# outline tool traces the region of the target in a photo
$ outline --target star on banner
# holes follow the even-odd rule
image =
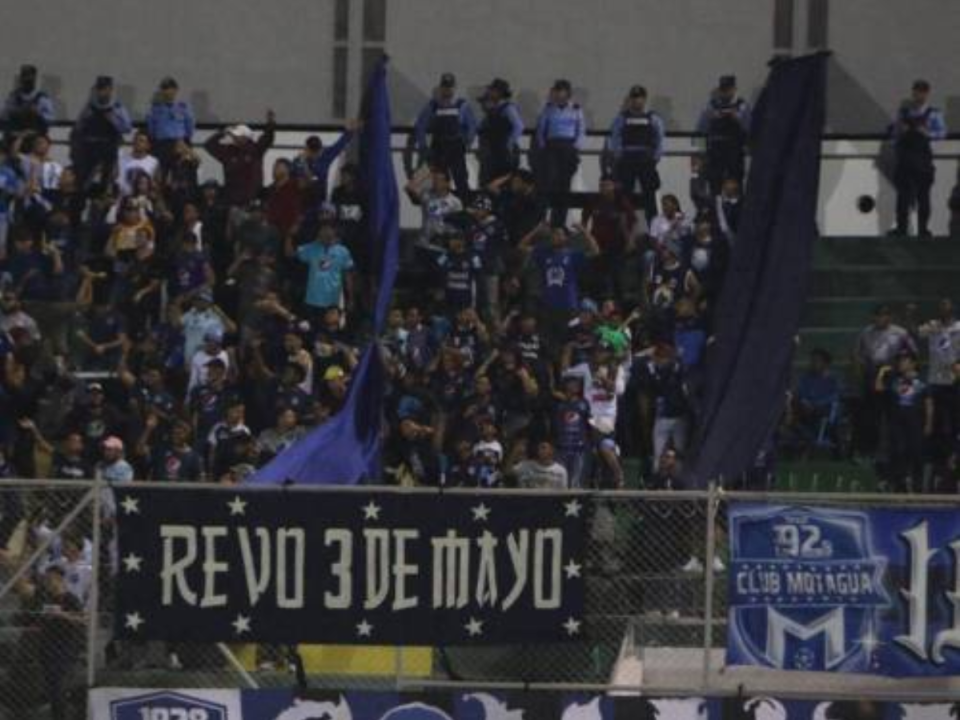
[[[233,498],[233,500],[227,503],[231,516],[238,516],[236,515],[244,516],[247,502],[238,495]]]
[[[569,636],[577,635],[580,631],[581,621],[577,620],[570,616],[562,626],[566,631]]]
[[[130,630],[137,631],[141,625],[145,623],[139,612],[126,614],[125,623],[125,627]]]
[[[368,622],[364,618],[360,623],[356,625],[357,633],[358,637],[370,637],[374,626]]]
[[[483,622],[475,618],[471,617],[469,622],[464,627],[471,637],[478,636],[483,633]]]
[[[574,499],[564,504],[566,517],[579,517],[582,505],[578,500]]]
[[[241,614],[238,614],[236,619],[231,623],[234,629],[235,634],[239,636],[240,635],[251,630],[251,619]]]
[[[491,509],[482,503],[479,504],[471,509],[474,522],[488,521]]]
[[[581,577],[581,565],[575,562],[572,558],[563,569],[566,575],[567,579],[571,579],[575,577]]]
[[[121,503],[121,506],[125,515],[136,514],[140,514],[139,504],[139,500],[131,496],[125,496]]]
[[[364,516],[364,520],[379,520],[381,508],[372,499],[367,505],[362,508]]]
[[[140,572],[143,558],[133,553],[130,553],[122,559],[124,566],[125,572]]]

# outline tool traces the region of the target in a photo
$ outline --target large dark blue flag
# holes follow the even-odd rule
[[[718,478],[738,478],[753,467],[782,414],[797,330],[805,297],[816,229],[821,135],[825,117],[826,53],[775,63],[754,112],[754,145],[743,216],[717,308],[715,343],[707,359],[707,380],[699,446],[689,472],[691,481],[699,485]]]
[[[368,195],[368,231],[379,279],[373,327],[374,341],[365,350],[353,374],[345,405],[336,415],[279,455],[250,479],[253,484],[276,484],[290,482],[309,484],[356,484],[362,480],[375,478],[379,472],[381,418],[384,390],[384,371],[375,339],[383,329],[398,269],[399,221],[399,200],[390,147],[391,122],[386,80],[386,58],[383,58],[371,75],[364,102],[363,127],[360,142],[362,184]]]

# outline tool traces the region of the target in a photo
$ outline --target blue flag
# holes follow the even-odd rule
[[[752,158],[741,224],[716,309],[715,342],[706,359],[707,377],[699,447],[688,471],[690,484],[704,484],[713,479],[735,480],[762,464],[763,453],[785,408],[785,398],[797,330],[805,298],[815,238],[820,158],[820,139],[824,123],[827,55],[823,53],[775,63],[754,112]]]
[[[382,58],[371,75],[364,104],[364,124],[360,139],[361,179],[368,201],[368,230],[379,281],[374,316],[374,341],[365,349],[353,374],[345,404],[339,412],[256,472],[249,481],[254,484],[280,484],[290,482],[302,484],[357,484],[363,480],[376,478],[379,472],[381,423],[384,394],[384,370],[376,341],[385,324],[399,264],[399,199],[390,146],[391,122],[386,80],[386,58]]]

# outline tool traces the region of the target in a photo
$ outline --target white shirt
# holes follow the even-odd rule
[[[122,196],[130,195],[133,191],[132,182],[134,172],[140,170],[155,180],[159,167],[159,162],[156,157],[149,155],[139,158],[134,157],[129,151],[120,151],[118,161],[118,184]]]
[[[691,231],[691,224],[682,213],[677,213],[672,220],[661,214],[656,216],[650,224],[649,233],[655,240],[658,245],[662,245],[672,239],[679,239]]]
[[[923,325],[919,329],[919,337],[927,339],[929,354],[928,381],[931,385],[953,385],[952,364],[960,359],[960,320],[955,320],[945,325],[939,320],[934,320]]]
[[[584,397],[590,405],[591,414],[590,423],[600,432],[606,435],[613,434],[616,424],[618,398],[625,392],[627,373],[622,363],[616,369],[612,387],[608,389],[605,384],[598,381],[609,377],[610,369],[605,366],[600,367],[595,375],[589,363],[582,363],[569,369],[567,373],[573,375],[577,375],[583,378],[584,386]]]
[[[205,383],[207,379],[208,371],[206,366],[212,359],[218,359],[223,362],[227,370],[229,370],[230,362],[228,353],[224,350],[215,355],[210,355],[201,347],[193,356],[190,362],[190,376],[187,390],[188,394],[195,388]]]
[[[568,490],[568,475],[565,467],[556,461],[549,465],[544,465],[536,460],[525,460],[514,466],[513,472],[521,488],[552,490]]]
[[[437,195],[431,190],[425,190],[420,197],[422,216],[422,223],[421,240],[428,245],[438,236],[443,234],[446,230],[445,220],[447,216],[462,211],[463,207],[459,198],[452,193],[441,196]]]
[[[184,336],[184,357],[192,359],[203,343],[203,336],[209,332],[217,332],[223,335],[226,329],[220,316],[211,309],[200,312],[196,308],[192,308],[183,314],[181,319]]]

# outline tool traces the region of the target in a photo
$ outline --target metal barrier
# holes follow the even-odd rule
[[[690,695],[764,694],[787,698],[856,698],[938,700],[957,692],[953,681],[908,680],[823,673],[786,672],[725,665],[726,606],[726,504],[731,500],[856,507],[891,505],[892,496],[783,493],[742,493],[713,488],[699,492],[599,491],[588,496],[585,631],[580,641],[565,644],[433,648],[426,672],[415,668],[410,649],[390,648],[368,660],[364,674],[344,674],[350,649],[332,650],[340,670],[307,669],[310,686],[365,689],[461,687]],[[238,687],[289,686],[295,684],[295,654],[283,647],[114,642],[112,635],[112,581],[117,565],[108,488],[98,482],[2,480],[0,492],[0,718],[45,717],[29,712],[51,703],[53,718],[73,716],[57,713],[91,686],[150,687]],[[957,496],[896,496],[896,505],[937,506],[960,504]],[[275,492],[362,492],[365,488],[293,488]],[[422,494],[427,502],[436,489],[376,488],[381,491]],[[188,496],[194,486],[149,484]],[[459,491],[479,494],[505,491]]]

